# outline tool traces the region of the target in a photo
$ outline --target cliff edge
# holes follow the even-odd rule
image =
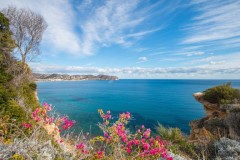
[[[211,140],[216,139],[223,137],[227,137],[231,139],[239,140],[240,138],[240,105],[235,99],[235,104],[233,100],[231,103],[224,104],[212,103],[205,99],[204,96],[206,93],[202,92],[198,92],[198,93],[193,94],[194,98],[203,105],[203,109],[204,108],[206,112],[206,116],[203,118],[198,120],[194,120],[190,122],[191,131],[190,132],[189,141],[195,143],[201,143],[206,144],[210,142]]]

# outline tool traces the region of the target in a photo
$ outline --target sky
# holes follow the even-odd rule
[[[41,47],[41,55],[32,62],[28,62],[35,73],[91,74],[102,74],[115,75],[121,78],[144,79],[240,79],[240,0],[175,0],[171,1],[167,0],[79,0],[11,0],[0,0],[0,8],[4,8],[10,5],[14,5],[18,8],[28,8],[42,15],[48,24],[48,27],[43,36]]]

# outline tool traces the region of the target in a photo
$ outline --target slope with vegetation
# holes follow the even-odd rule
[[[76,122],[65,116],[54,115],[51,111],[52,109],[51,105],[45,103],[41,106],[38,102],[35,94],[37,86],[33,79],[31,71],[26,62],[19,61],[13,55],[13,50],[17,47],[19,51],[21,48],[16,40],[17,32],[11,32],[10,28],[11,22],[0,11],[0,113],[0,159],[14,159],[18,160],[29,159],[59,160],[76,159],[104,159],[108,160],[145,159],[165,159],[170,160],[174,159],[178,160],[191,159],[214,159],[218,160],[233,159],[239,159],[240,155],[239,145],[240,147],[240,105],[239,90],[233,88],[228,84],[211,88],[202,93],[194,94],[195,98],[204,105],[207,115],[204,119],[191,121],[191,132],[190,136],[184,135],[179,128],[166,128],[159,124],[156,128],[157,133],[152,134],[151,130],[142,126],[134,131],[130,131],[127,127],[132,118],[132,114],[128,112],[120,114],[117,119],[113,119],[110,111],[104,112],[101,110],[98,111],[103,121],[98,125],[103,132],[100,136],[93,137],[85,133],[81,133],[77,136],[68,131]],[[14,13],[24,13],[24,9],[19,10],[13,7],[3,12],[8,16]],[[26,56],[38,50],[38,45],[32,50],[26,50]],[[40,44],[41,36],[36,40],[36,44]],[[34,15],[34,12],[27,11],[27,15]],[[27,37],[32,35],[24,34]]]
[[[127,129],[127,125],[131,117],[131,113],[122,113],[116,121],[113,120],[109,111],[106,113],[99,109],[99,113],[104,121],[98,125],[103,131],[103,136],[92,137],[85,134],[80,134],[76,137],[66,131],[74,125],[75,121],[70,120],[65,116],[54,116],[51,112],[51,105],[45,103],[41,107],[35,95],[37,86],[33,80],[31,71],[26,62],[26,56],[37,48],[37,46],[32,50],[27,48],[32,46],[30,41],[25,42],[26,46],[21,46],[21,36],[17,35],[20,32],[10,32],[10,25],[13,20],[9,21],[5,16],[6,15],[12,19],[11,14],[19,20],[26,20],[25,26],[28,21],[26,18],[19,17],[18,12],[21,15],[33,16],[33,21],[36,17],[32,11],[10,7],[4,10],[5,15],[0,12],[0,38],[1,42],[0,59],[0,116],[0,159],[77,159],[155,159],[161,157],[170,160],[172,159],[166,148],[168,143],[160,139],[160,137],[151,137],[151,129],[147,129],[143,126],[133,133]],[[13,51],[16,46],[20,53],[23,61],[17,60],[13,55]],[[24,36],[29,40],[29,28],[25,28]],[[23,22],[21,22],[19,27],[13,26],[14,31],[20,29],[21,32]],[[25,51],[23,56],[22,54],[23,49]],[[35,43],[39,44],[39,40]],[[23,38],[22,41],[27,40]]]

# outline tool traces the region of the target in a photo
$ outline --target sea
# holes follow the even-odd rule
[[[99,135],[101,132],[98,126],[102,121],[98,113],[98,109],[102,109],[106,111],[110,110],[113,116],[112,121],[117,121],[119,113],[128,112],[132,113],[132,118],[128,126],[132,131],[143,125],[154,132],[156,127],[159,123],[167,127],[178,127],[186,134],[190,133],[189,121],[199,119],[205,117],[205,112],[202,105],[193,98],[193,93],[200,92],[214,86],[231,82],[233,87],[240,88],[240,80],[170,80],[136,79],[121,79],[116,81],[100,80],[71,81],[37,82],[38,87],[37,90],[40,103],[46,102],[53,105],[54,115],[58,115],[67,116],[71,119],[77,121],[71,131],[77,134],[81,132],[88,133],[92,135]]]

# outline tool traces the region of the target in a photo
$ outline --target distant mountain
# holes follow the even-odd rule
[[[76,75],[60,74],[45,74],[33,73],[33,75],[36,81],[56,81],[79,80],[117,80],[120,79],[116,76],[104,75],[101,74],[96,76],[94,75]]]

